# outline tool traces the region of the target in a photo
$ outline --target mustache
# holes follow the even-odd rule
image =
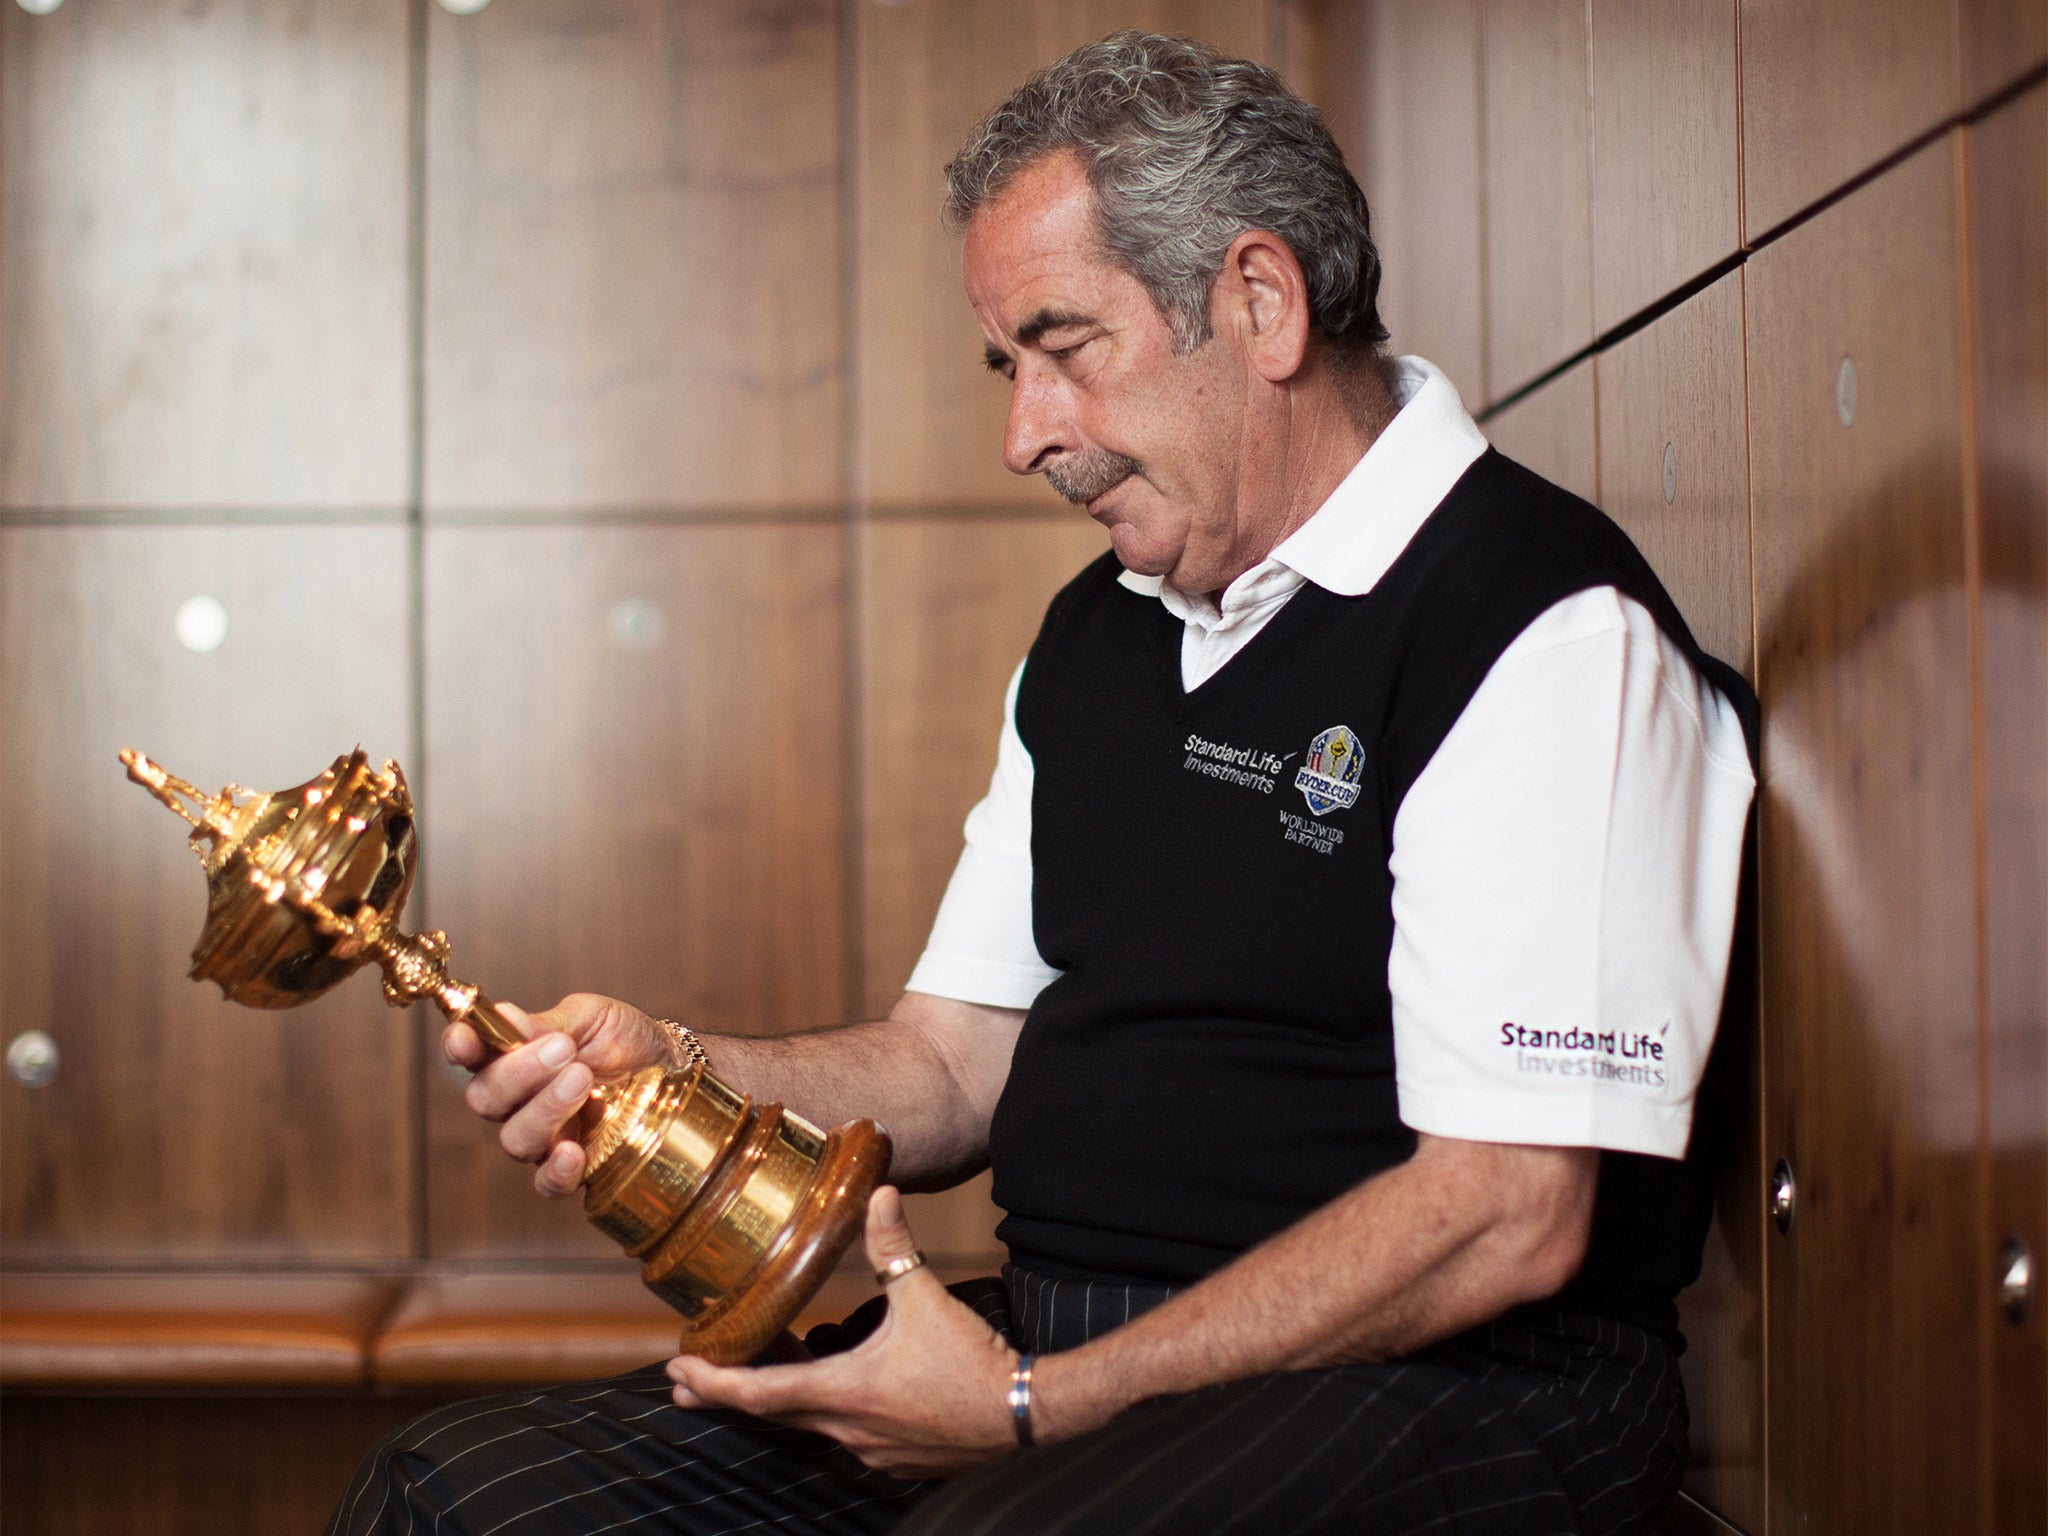
[[[1139,462],[1120,453],[1104,449],[1090,449],[1063,456],[1044,470],[1047,481],[1056,492],[1072,504],[1083,505],[1104,494],[1125,479],[1142,471]]]

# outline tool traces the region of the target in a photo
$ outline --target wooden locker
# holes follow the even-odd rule
[[[1736,252],[1741,243],[1735,0],[1591,0],[1592,258],[1594,330],[1602,334]]]
[[[404,0],[353,0],[284,9],[258,0],[169,7],[150,0],[95,0],[34,17],[11,5],[0,13],[0,507],[35,510],[128,508],[354,510],[402,507],[408,499],[408,7]]]
[[[414,1230],[413,1019],[386,1006],[374,980],[356,976],[315,1003],[280,1014],[244,1008],[186,977],[207,904],[205,876],[178,819],[126,779],[115,753],[131,745],[210,792],[231,781],[273,791],[309,779],[353,746],[412,760],[408,551],[399,526],[0,528],[0,869],[0,997],[7,999],[5,1037],[42,1028],[62,1057],[55,1078],[39,1089],[0,1078],[0,1240],[9,1267],[371,1265],[408,1259]]]
[[[1103,530],[1076,511],[1060,518],[875,520],[861,530],[861,807],[863,971],[868,1016],[881,1016],[899,997],[920,953],[962,845],[962,822],[989,787],[1008,679],[1034,638],[1046,604],[1057,590],[1108,547]],[[1002,1262],[985,1175],[953,1191],[910,1197],[910,1218],[923,1249],[952,1258]]]
[[[2033,68],[2048,60],[2048,4],[2042,0],[1959,0],[1963,106],[1971,110]]]
[[[1062,505],[1038,477],[1012,476],[1000,461],[1007,387],[983,365],[983,342],[962,287],[959,241],[941,226],[945,165],[978,121],[1038,67],[1114,30],[1131,27],[1197,36],[1229,53],[1281,64],[1286,6],[1268,0],[1058,0],[1024,7],[1001,0],[921,0],[913,5],[858,4],[855,11],[859,389],[857,468],[859,496],[872,505],[938,511],[1003,507],[1056,511]]]
[[[451,935],[457,974],[522,1007],[545,1008],[570,991],[602,992],[714,1032],[777,1033],[844,1022],[850,1015],[844,532],[832,522],[641,527],[437,528],[427,535],[425,675],[428,768],[420,821],[433,924]],[[581,1220],[577,1202],[544,1202],[460,1098],[461,1074],[436,1066],[429,1077],[428,1249],[437,1260],[617,1252]]]
[[[1369,202],[1374,240],[1383,265],[1379,305],[1396,353],[1417,353],[1437,364],[1457,386],[1470,410],[1486,401],[1482,337],[1480,197],[1479,8],[1476,0],[1418,6],[1398,0],[1369,0],[1363,5],[1330,8],[1324,68],[1330,124]]]
[[[2048,691],[2048,318],[2048,86],[2038,85],[1968,130],[1969,235],[1975,387],[1981,703],[1984,800],[1987,1101],[1990,1243],[2019,1238],[2033,1257],[2034,1297],[2017,1319],[1999,1312],[1992,1324],[1989,1358],[1995,1530],[2040,1536],[2048,1525],[2048,1316],[2040,1279],[2048,1253]]]
[[[1484,420],[1483,432],[1499,451],[1589,501],[1599,502],[1599,458],[1595,424],[1594,363],[1590,357]]]
[[[1742,0],[1740,16],[1744,237],[1753,245],[1780,224],[1946,119],[1957,107],[1955,0]]]
[[[1597,358],[1599,481],[1603,508],[1623,526],[1654,565],[1703,647],[1753,676],[1749,506],[1744,400],[1741,275],[1732,273]],[[1709,1101],[1695,1122],[1695,1145],[1717,1171],[1716,1218],[1705,1249],[1701,1279],[1680,1297],[1680,1318],[1689,1346],[1681,1361],[1692,1420],[1688,1493],[1744,1530],[1764,1530],[1763,1241],[1760,1060],[1754,997],[1754,902],[1749,903],[1729,985],[1752,1004],[1728,1016],[1744,1031],[1718,1042]]]
[[[1766,714],[1760,811],[1766,1165],[1785,1159],[1794,1184],[1789,1230],[1767,1241],[1770,1527],[1828,1533],[1972,1532],[1981,1528],[1979,1321],[1983,1279],[1970,703],[1957,241],[1956,144],[1946,136],[1755,255],[1744,272],[1759,686]]]
[[[1481,47],[1483,147],[1484,320],[1487,400],[1497,402],[1590,344],[1594,336],[1590,234],[1588,24],[1586,0],[1484,0]]]
[[[1655,567],[1706,650],[1753,677],[1748,493],[1744,403],[1741,276],[1733,272],[1596,358],[1601,506],[1624,527]]]
[[[742,0],[521,0],[462,17],[428,6],[423,476],[428,511],[585,512],[625,509],[749,510],[837,505],[841,498],[841,405],[844,387],[837,26],[833,0],[796,0],[767,7]]]

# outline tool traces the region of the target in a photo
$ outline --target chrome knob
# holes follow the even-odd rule
[[[2001,1249],[1998,1262],[2000,1307],[2009,1323],[2017,1326],[2024,1322],[2029,1310],[2031,1291],[2031,1256],[2027,1245],[2016,1233],[2007,1237]]]
[[[45,1086],[56,1077],[61,1061],[61,1056],[55,1040],[44,1030],[31,1029],[16,1036],[10,1043],[6,1053],[7,1070],[23,1085],[33,1089]]]
[[[1770,1209],[1773,1221],[1781,1233],[1788,1232],[1792,1224],[1796,1206],[1796,1183],[1789,1163],[1781,1158],[1777,1163],[1771,1176],[1769,1194]]]

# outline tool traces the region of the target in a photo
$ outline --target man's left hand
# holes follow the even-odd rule
[[[979,1316],[949,1293],[929,1269],[921,1266],[887,1284],[888,1312],[876,1331],[853,1350],[804,1363],[721,1368],[684,1354],[667,1366],[677,1406],[730,1408],[832,1437],[868,1466],[907,1479],[949,1476],[988,1463],[1014,1450],[1016,1442],[1005,1396],[1018,1355]],[[866,1256],[876,1270],[916,1252],[897,1189],[884,1185],[871,1195],[865,1231]]]

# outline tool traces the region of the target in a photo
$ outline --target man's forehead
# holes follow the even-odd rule
[[[963,266],[968,296],[991,339],[1028,345],[1047,331],[1066,325],[1098,323],[1122,272],[1099,251],[1092,193],[1077,157],[1062,154],[1026,167],[973,215],[966,232]]]

